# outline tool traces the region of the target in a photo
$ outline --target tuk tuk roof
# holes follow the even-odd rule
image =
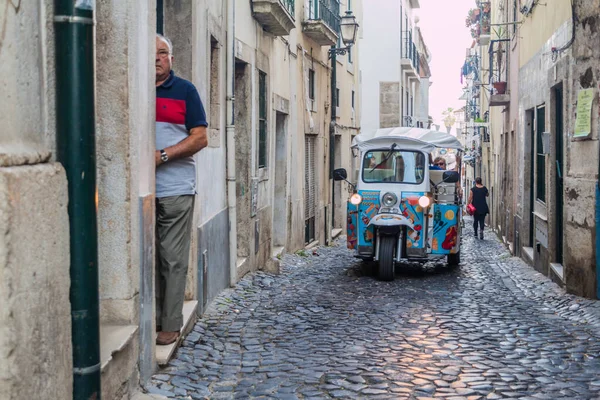
[[[429,153],[436,148],[444,148],[462,150],[463,146],[456,137],[447,133],[439,131],[421,128],[401,127],[376,129],[374,132],[364,133],[356,136],[353,141],[352,146],[357,148],[361,151],[390,146],[395,142],[399,149],[416,150],[421,150]]]

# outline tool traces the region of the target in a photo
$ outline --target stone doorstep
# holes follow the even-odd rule
[[[156,345],[156,355],[157,363],[162,366],[167,364],[184,338],[191,330],[196,320],[196,309],[199,301],[185,301],[183,308],[183,318],[184,322],[178,340],[169,345],[163,346]]]
[[[553,272],[560,280],[560,281],[564,283],[564,269],[562,265],[563,264],[555,263],[550,263],[550,267]]]
[[[111,325],[101,324],[100,329],[100,348],[101,370],[103,372],[112,359],[114,354],[122,350],[130,343],[139,328],[134,325]]]
[[[317,240],[315,240],[305,246],[305,250],[310,250],[318,246],[319,245],[319,241]]]
[[[276,246],[278,247],[273,247],[272,253],[272,257],[275,258],[279,257],[279,256],[283,255],[284,251],[285,250],[283,246]]]
[[[332,230],[331,235],[332,239],[335,239],[341,235],[342,231],[342,229],[340,228],[336,228]]]
[[[161,395],[155,394],[151,394],[145,393],[138,391],[139,392],[134,392],[131,398],[131,400],[158,400],[169,399],[166,397]]]
[[[531,247],[523,247],[522,250],[524,255],[525,253],[526,259],[525,261],[532,265],[533,265],[534,261],[534,249]]]

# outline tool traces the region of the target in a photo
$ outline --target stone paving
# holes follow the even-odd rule
[[[174,360],[154,377],[147,388],[149,392],[180,399],[313,399],[333,398],[402,399],[600,399],[600,307],[597,302],[565,294],[563,290],[520,260],[512,257],[492,234],[487,232],[487,239],[482,241],[464,234],[461,266],[451,269],[440,263],[399,266],[395,282],[380,282],[362,272],[360,264],[345,247],[344,237],[334,247],[322,247],[303,255],[287,255],[283,258],[281,275],[251,274],[242,279],[236,287],[219,296],[183,343]]]

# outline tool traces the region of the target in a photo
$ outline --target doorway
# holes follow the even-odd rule
[[[274,194],[273,227],[273,245],[277,247],[285,247],[287,234],[287,218],[288,214],[287,207],[287,137],[287,115],[276,111],[275,154],[275,171]]]
[[[535,114],[533,109],[526,112],[526,120],[529,133],[529,158],[530,162],[529,169],[529,183],[528,188],[529,192],[528,229],[528,241],[527,246],[533,249],[534,241],[534,215],[533,217],[535,196],[534,183],[535,159],[535,127],[534,122]]]
[[[556,128],[555,132],[556,144],[556,190],[555,194],[556,208],[556,263],[562,264],[563,262],[563,213],[564,199],[563,194],[564,190],[563,177],[564,172],[563,163],[564,148],[563,147],[563,89],[561,84],[555,88],[554,92],[555,96],[555,124]]]

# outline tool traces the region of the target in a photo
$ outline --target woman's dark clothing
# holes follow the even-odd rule
[[[477,235],[478,228],[478,224],[480,227],[480,231],[483,231],[484,229],[484,225],[486,214],[477,214],[477,213],[473,216],[474,218],[474,227],[475,235]]]
[[[479,224],[479,230],[481,233],[481,237],[483,240],[483,234],[485,218],[489,211],[487,203],[486,198],[488,194],[488,189],[484,186],[480,188],[475,186],[471,189],[473,196],[472,203],[475,208],[474,221],[474,232],[477,237],[478,226]]]
[[[489,213],[488,205],[487,204],[486,198],[488,194],[488,189],[484,186],[480,188],[475,186],[471,189],[473,196],[472,203],[476,210],[474,214],[481,214],[485,215]]]

